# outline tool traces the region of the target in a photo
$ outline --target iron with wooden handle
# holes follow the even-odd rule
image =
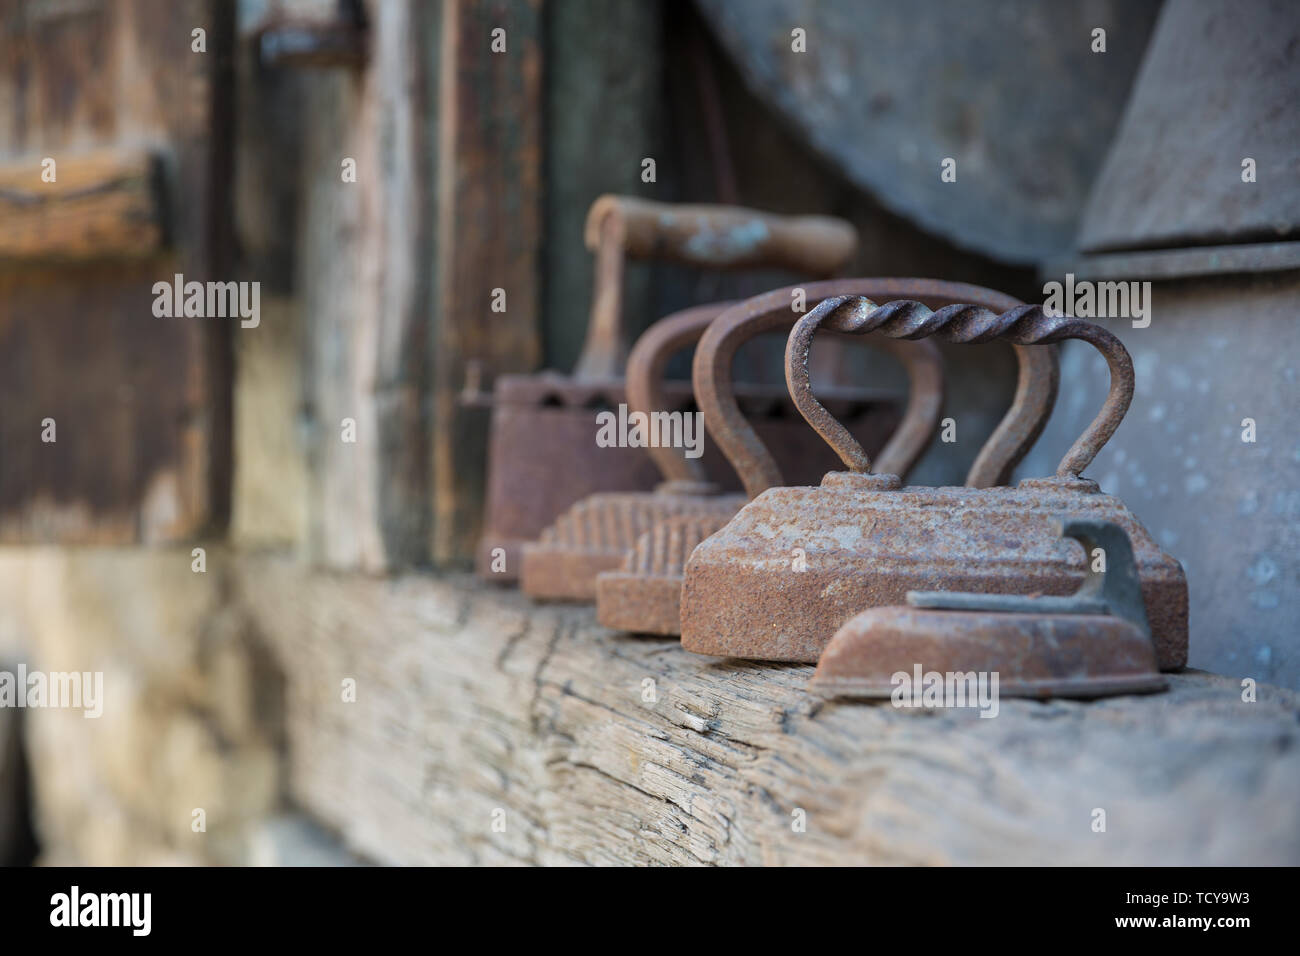
[[[627,344],[622,322],[623,267],[625,259],[659,259],[716,270],[783,268],[817,277],[833,276],[851,260],[857,247],[857,231],[843,219],[820,215],[790,216],[732,206],[665,203],[626,196],[603,195],[590,207],[585,228],[585,243],[597,258],[591,317],[584,346],[573,375],[582,382],[620,378],[627,358]]]
[[[626,400],[623,377],[627,352],[622,320],[623,265],[626,258],[654,256],[717,269],[785,267],[825,274],[844,266],[856,249],[857,234],[849,223],[821,216],[783,216],[734,207],[673,205],[626,197],[602,196],[592,206],[587,216],[587,243],[597,254],[591,319],[583,352],[571,376],[553,372],[498,377],[494,383],[485,530],[479,552],[479,571],[497,580],[515,580],[525,541],[531,541],[574,504],[595,493],[647,491],[656,484],[657,468],[641,448],[599,448],[594,441],[596,406],[616,407]]]

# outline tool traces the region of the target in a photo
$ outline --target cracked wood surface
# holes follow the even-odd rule
[[[515,591],[486,587],[467,577],[406,576],[388,579],[314,573],[275,557],[238,561],[237,596],[285,667],[291,797],[341,834],[351,848],[377,861],[398,864],[1113,864],[1295,864],[1300,862],[1300,696],[1261,684],[1256,703],[1242,703],[1240,681],[1199,673],[1175,674],[1169,694],[1085,703],[1002,700],[999,717],[981,720],[974,711],[915,712],[880,704],[822,702],[805,691],[812,667],[717,660],[685,653],[673,639],[632,637],[600,628],[589,608],[534,605]],[[1094,808],[1106,810],[1106,833],[1093,832]],[[356,701],[344,703],[341,684],[356,680]]]

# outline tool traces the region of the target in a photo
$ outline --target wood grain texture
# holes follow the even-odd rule
[[[100,544],[182,540],[199,528],[208,512],[209,424],[203,412],[209,382],[203,360],[202,319],[163,319],[152,316],[150,286],[160,268],[177,271],[171,258],[131,263],[94,263],[71,268],[0,270],[0,519],[0,541]],[[42,441],[46,420],[53,420],[55,442]]]
[[[0,165],[0,221],[5,222],[0,234],[0,259],[51,260],[149,257],[161,251],[165,231],[159,162],[149,153],[108,151],[64,158],[55,164],[55,182],[42,181],[42,157],[33,157]]]
[[[465,563],[471,560],[480,529],[485,470],[487,418],[484,410],[464,407],[458,401],[471,362],[491,378],[503,372],[534,371],[541,358],[538,318],[541,290],[543,77],[542,0],[445,1],[442,6],[438,99],[438,171],[436,328],[434,350],[432,478],[432,551],[435,562]],[[505,52],[492,52],[493,30],[504,30]],[[493,311],[494,289],[505,291],[505,311]]]
[[[564,0],[546,7],[545,70],[545,274],[542,322],[545,368],[572,370],[581,353],[593,300],[597,259],[584,251],[585,224],[591,205],[601,194],[647,194],[677,199],[668,181],[677,167],[665,161],[657,174],[665,188],[648,188],[640,178],[643,158],[662,158],[666,140],[664,118],[669,108],[664,99],[665,56],[663,39],[665,11],[673,7],[657,3],[610,3],[605,0]],[[652,262],[631,267],[623,276],[623,325],[629,340],[672,308],[660,311],[651,294],[663,265]],[[707,299],[682,299],[680,306]]]
[[[424,561],[427,555],[427,416],[424,409],[428,361],[427,285],[430,219],[425,176],[427,105],[420,94],[426,81],[424,21],[433,7],[401,0],[369,4],[369,66],[363,71],[314,72],[305,87],[302,214],[298,251],[307,354],[304,387],[312,420],[311,553],[318,563],[334,568],[373,571]],[[343,421],[355,422],[355,441],[344,441]],[[343,162],[355,161],[355,181],[344,180]]]
[[[1258,703],[1242,703],[1239,681],[1195,673],[1175,675],[1170,693],[1090,703],[1003,701],[997,719],[981,719],[972,711],[912,712],[881,705],[821,702],[805,691],[812,667],[723,661],[686,654],[674,640],[635,638],[598,628],[589,608],[535,607],[515,592],[491,589],[462,578],[403,577],[386,581],[309,574],[285,560],[241,561],[235,591],[286,670],[291,796],[341,833],[353,849],[383,862],[487,864],[1251,864],[1300,862],[1298,695],[1261,685]],[[1092,832],[1093,808],[1107,810],[1107,833]],[[342,702],[345,678],[356,680],[356,702]],[[806,813],[806,832],[791,827],[800,808]],[[496,810],[504,812],[505,832],[492,830]],[[656,700],[642,700],[647,680],[654,681]]]
[[[153,283],[183,272],[187,281],[229,280],[229,87],[231,6],[212,0],[89,0],[85,3],[9,3],[0,9],[0,160],[16,169],[30,162],[31,180],[70,208],[91,201],[119,222],[104,235],[80,222],[15,231],[29,249],[68,246],[83,252],[112,243],[160,252],[157,213],[142,234],[126,223],[142,211],[144,174],[138,158],[127,162],[123,180],[101,156],[160,156],[169,233],[166,251],[113,264],[8,262],[0,270],[0,540],[81,543],[177,541],[223,525],[229,493],[229,327],[219,319],[162,319],[152,313]],[[39,181],[42,157],[56,160],[58,180],[48,185]],[[207,53],[192,52],[192,29],[206,29]],[[42,442],[43,419],[55,420],[58,442]]]

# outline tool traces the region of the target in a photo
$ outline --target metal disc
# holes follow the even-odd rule
[[[1159,7],[1159,0],[1099,0],[1086,4],[1041,3],[1036,0],[929,0],[923,5],[884,0],[697,0],[699,7],[757,95],[775,106],[816,150],[889,209],[962,246],[1008,262],[1035,263],[1071,248],[1083,205],[1112,138]],[[956,182],[942,182],[941,169],[945,158],[955,159]],[[1093,52],[1095,29],[1105,29],[1105,52]],[[806,52],[794,52],[796,29],[805,31]]]

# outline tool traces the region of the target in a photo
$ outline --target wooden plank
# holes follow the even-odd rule
[[[81,156],[66,156],[50,167],[43,166],[43,156],[0,165],[0,217],[5,224],[0,233],[0,259],[48,260],[146,257],[160,253],[165,235],[160,157],[147,152],[104,151]],[[42,174],[48,168],[55,175],[54,181],[44,181]]]
[[[584,231],[589,209],[598,197],[608,194],[664,199],[699,198],[707,194],[678,193],[675,188],[679,166],[667,156],[664,118],[674,104],[664,102],[664,5],[651,2],[610,3],[606,0],[564,0],[546,8],[546,162],[544,239],[547,254],[542,321],[546,368],[572,370],[583,347],[593,293],[595,257],[585,250]],[[658,299],[650,292],[665,270],[657,263],[629,263],[623,273],[623,323],[630,341],[653,320],[667,313],[653,311]],[[658,181],[651,186],[641,181],[643,158],[656,157]],[[701,300],[681,299],[679,308]]]
[[[0,449],[0,541],[151,542],[183,539],[224,523],[228,496],[230,321],[201,318],[163,319],[153,314],[153,284],[183,273],[187,281],[229,280],[229,89],[231,7],[216,0],[109,0],[72,3],[7,3],[0,12],[0,161],[15,170],[30,161],[31,180],[40,183],[41,157],[56,160],[55,193],[115,181],[112,162],[84,156],[127,155],[130,207],[107,211],[119,219],[142,209],[140,143],[162,156],[165,194],[171,198],[168,247],[159,254],[158,237],[150,226],[137,233],[119,220],[106,236],[91,236],[74,223],[18,231],[18,241],[33,250],[69,243],[80,255],[117,242],[155,253],[114,267],[91,261],[59,268],[0,263]],[[205,29],[206,53],[192,52],[192,30]],[[54,441],[43,440],[48,419],[55,421]],[[114,189],[101,196],[112,207]]]
[[[432,556],[439,563],[471,561],[482,519],[487,413],[457,403],[472,363],[489,384],[497,373],[535,369],[541,357],[539,334],[543,105],[542,0],[445,0],[442,6],[438,116],[438,193],[436,327],[433,353]],[[492,52],[493,30],[504,30],[505,52]],[[505,311],[492,311],[494,289],[505,290]]]
[[[1262,684],[1255,703],[1243,703],[1240,681],[1198,673],[1171,676],[1171,692],[1086,703],[1002,700],[996,719],[981,719],[974,710],[908,711],[884,704],[825,703],[806,693],[812,667],[726,661],[686,654],[675,640],[638,638],[597,627],[590,609],[534,606],[519,595],[456,577],[405,576],[383,581],[306,572],[288,560],[241,560],[233,593],[285,664],[291,793],[296,802],[337,829],[352,848],[375,860],[398,864],[1110,864],[1294,865],[1300,861],[1300,816],[1293,797],[1300,783],[1299,694]],[[1106,832],[1093,831],[1095,808],[1106,810]],[[343,699],[348,680],[355,681],[355,701]]]
[[[197,320],[153,318],[149,288],[158,271],[157,259],[127,267],[119,263],[56,269],[0,270],[0,540],[11,542],[122,543],[176,540],[191,534],[207,514],[207,430],[203,415],[205,370]]]
[[[313,72],[304,87],[303,199],[297,280],[306,324],[306,402],[313,420],[310,552],[317,562],[331,567],[380,571],[425,560],[428,552],[427,415],[423,406],[428,368],[427,261],[430,251],[431,187],[426,186],[428,106],[422,92],[427,82],[426,28],[432,7],[401,0],[369,4],[368,65],[363,71]],[[355,176],[343,174],[345,162],[355,162]]]

